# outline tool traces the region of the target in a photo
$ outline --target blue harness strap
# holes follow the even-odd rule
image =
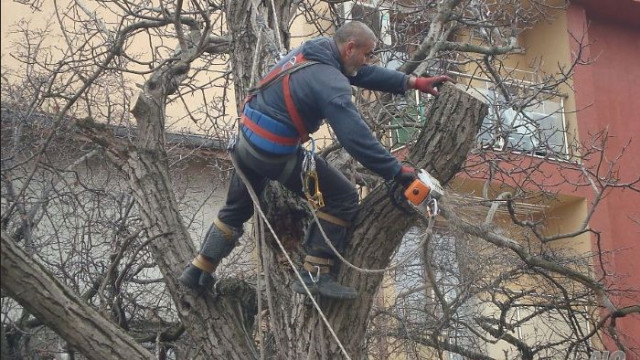
[[[246,103],[243,110],[242,125],[242,130],[245,135],[247,140],[253,145],[260,149],[273,154],[283,155],[295,152],[300,143],[300,139],[296,130],[258,111],[253,109]]]

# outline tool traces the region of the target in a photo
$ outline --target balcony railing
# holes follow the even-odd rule
[[[516,151],[538,156],[550,156],[556,158],[566,158],[568,154],[568,146],[564,113],[564,97],[553,94],[542,93],[539,98],[533,99],[527,98],[526,93],[533,84],[522,81],[505,87],[518,101],[506,101],[500,90],[486,79],[475,79],[475,86],[470,90],[478,93],[485,98],[489,106],[489,112],[483,121],[478,137],[479,144],[501,151]],[[528,99],[528,103],[524,106],[515,106],[524,99]]]
[[[489,106],[489,113],[483,120],[477,139],[481,146],[498,151],[520,152],[535,156],[545,156],[561,159],[569,157],[564,110],[564,97],[557,94],[543,93],[535,99],[530,99],[526,105],[518,109],[513,102],[508,102],[488,79],[473,77],[463,73],[447,72],[459,80],[465,78],[471,79],[468,91],[473,92],[485,99]],[[427,105],[424,97],[413,94],[397,106],[400,110],[399,115],[392,120],[392,144],[394,148],[403,146],[414,138],[417,129],[411,126],[403,127],[404,123],[419,123],[425,121],[425,109]],[[506,86],[515,98],[522,99],[526,98],[526,92],[534,84],[526,81],[520,81],[516,84],[510,84]]]

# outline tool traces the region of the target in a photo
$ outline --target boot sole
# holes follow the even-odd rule
[[[186,287],[192,289],[196,289],[199,285],[198,283],[199,279],[189,276],[181,275],[178,279],[180,283],[181,284]]]
[[[200,290],[205,287],[202,287],[199,283],[191,281],[191,279],[187,280],[179,279],[180,284],[181,284],[187,288],[196,291]]]

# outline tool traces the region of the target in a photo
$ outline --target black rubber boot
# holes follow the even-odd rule
[[[314,282],[309,272],[302,270],[301,272],[301,276],[309,289],[312,295],[319,294],[325,297],[335,299],[346,300],[355,299],[358,295],[355,289],[347,286],[340,285],[333,277],[330,273],[320,274],[316,280],[318,282]],[[308,294],[300,282],[297,280],[292,283],[292,290],[300,294]]]
[[[242,228],[235,228],[228,225],[215,218],[208,230],[200,250],[192,262],[186,268],[179,277],[179,281],[187,288],[198,291],[210,289],[215,282],[215,278],[212,274],[222,259],[228,255],[236,245],[238,240],[242,234]]]
[[[300,274],[302,278],[310,293],[314,295],[318,293],[318,284],[312,281],[310,275],[305,269],[300,270]],[[305,295],[308,294],[296,276],[296,280],[292,284],[292,289],[297,293]]]
[[[201,291],[206,290],[211,288],[215,282],[215,277],[211,274],[204,271],[192,264],[189,264],[185,270],[182,273],[179,278],[180,283],[186,287],[195,291]]]

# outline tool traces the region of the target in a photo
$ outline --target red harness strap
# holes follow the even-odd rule
[[[290,138],[281,136],[264,129],[254,122],[249,118],[243,114],[241,118],[241,123],[246,127],[261,137],[273,142],[284,145],[297,145],[300,139],[296,138]]]
[[[303,143],[309,140],[309,134],[304,125],[300,115],[293,101],[290,88],[289,81],[290,74],[286,74],[283,80],[283,93],[288,113],[301,138],[301,142]]]
[[[289,82],[290,74],[304,67],[317,63],[318,62],[306,60],[301,52],[293,58],[281,66],[274,69],[265,77],[264,77],[254,89],[250,90],[250,95],[245,99],[244,104],[248,103],[255,94],[275,81],[282,76],[283,92],[286,107],[289,115],[300,137],[302,143],[309,141],[309,134],[305,127],[301,117],[293,101]],[[286,144],[290,144],[290,139],[282,137],[269,133],[265,133],[263,129],[255,130],[259,128],[256,124],[246,126],[250,122],[243,119],[243,124],[259,135],[279,143]]]

